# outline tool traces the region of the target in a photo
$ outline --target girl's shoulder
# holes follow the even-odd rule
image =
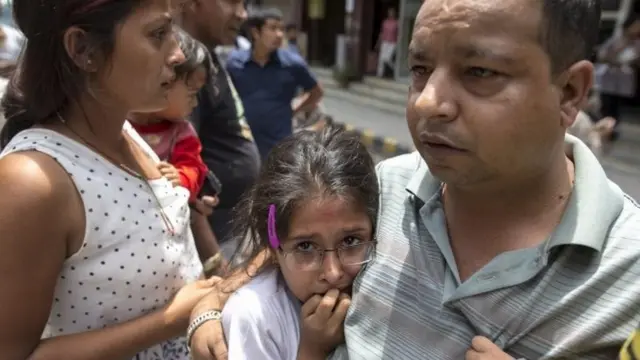
[[[299,302],[292,297],[287,289],[284,281],[278,270],[272,270],[259,275],[254,278],[230,297],[222,312],[222,325],[229,349],[229,359],[248,359],[258,358],[266,360],[287,360],[296,358],[299,336],[299,319],[300,307]]]
[[[268,270],[256,276],[248,283],[236,291],[229,299],[223,310],[223,316],[238,312],[245,314],[253,310],[256,316],[260,316],[263,310],[273,311],[274,310],[287,310],[291,304],[291,300],[284,281],[278,270]]]

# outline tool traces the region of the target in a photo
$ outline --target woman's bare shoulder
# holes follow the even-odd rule
[[[63,199],[73,191],[73,183],[66,172],[54,159],[47,155],[36,151],[26,151],[9,154],[0,159],[0,188],[1,198],[9,197],[20,202],[29,202],[34,200],[47,201],[55,201]]]
[[[73,215],[68,212],[77,196],[73,182],[65,170],[52,158],[45,154],[33,151],[28,151],[9,154],[0,159],[0,218],[11,219],[11,223],[0,221],[0,227],[4,228],[17,226],[21,223],[35,221],[39,228],[46,230],[45,222],[55,222],[64,217],[69,220],[73,219]],[[55,226],[65,227],[65,220]],[[73,227],[68,221],[69,229]]]

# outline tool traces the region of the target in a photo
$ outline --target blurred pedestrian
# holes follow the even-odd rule
[[[0,60],[5,61],[17,61],[18,58],[25,44],[26,40],[24,35],[18,30],[13,27],[6,24],[0,24]]]
[[[595,86],[600,94],[601,105],[600,112],[603,118],[609,118],[615,122],[616,127],[621,123],[620,110],[623,100],[633,98],[637,92],[636,75],[640,61],[640,19],[633,13],[628,18],[623,25],[623,32],[619,35],[615,35],[606,41],[600,48],[598,52],[598,62],[595,73]],[[614,140],[617,136],[617,132],[614,132]]]
[[[298,39],[298,28],[296,24],[291,23],[286,25],[285,29],[285,33],[286,41],[284,42],[285,48],[302,56],[299,48]]]
[[[390,7],[387,11],[387,17],[383,20],[377,42],[375,47],[378,52],[377,77],[383,77],[387,66],[394,70],[394,60],[399,32],[399,23],[397,17],[396,8]]]

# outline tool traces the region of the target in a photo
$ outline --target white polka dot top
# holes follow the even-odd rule
[[[188,199],[189,191],[181,187],[174,188],[165,178],[149,181],[148,185],[124,171],[87,147],[61,134],[45,129],[31,129],[22,132],[12,139],[0,156],[19,151],[34,150],[50,155],[70,174],[84,203],[86,222],[86,230],[82,248],[66,260],[55,289],[54,300],[43,338],[75,333],[105,327],[138,317],[162,306],[186,283],[194,280],[201,274],[202,270],[190,229]],[[160,344],[137,355],[134,360],[185,360],[189,358],[184,338]],[[128,124],[124,128],[149,156],[158,161],[150,148]],[[162,219],[158,202],[172,224],[175,235],[171,235]]]

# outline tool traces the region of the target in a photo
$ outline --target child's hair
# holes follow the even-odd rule
[[[309,131],[300,131],[284,140],[272,149],[263,165],[256,183],[235,208],[231,234],[239,245],[238,249],[232,260],[235,268],[241,268],[266,248],[270,248],[269,244],[267,224],[270,204],[276,208],[275,227],[279,239],[285,239],[288,235],[290,219],[297,207],[307,200],[320,196],[336,196],[353,202],[367,213],[375,230],[379,199],[379,191],[374,162],[364,145],[355,136],[340,129],[328,127],[319,132]],[[264,266],[256,272],[264,271]]]
[[[179,65],[175,67],[176,79],[188,79],[189,76],[200,67],[204,67],[206,74],[206,78],[210,78],[218,71],[212,61],[210,53],[204,44],[201,43],[191,36],[185,31],[174,25],[174,32],[179,46],[185,57],[185,61]]]

